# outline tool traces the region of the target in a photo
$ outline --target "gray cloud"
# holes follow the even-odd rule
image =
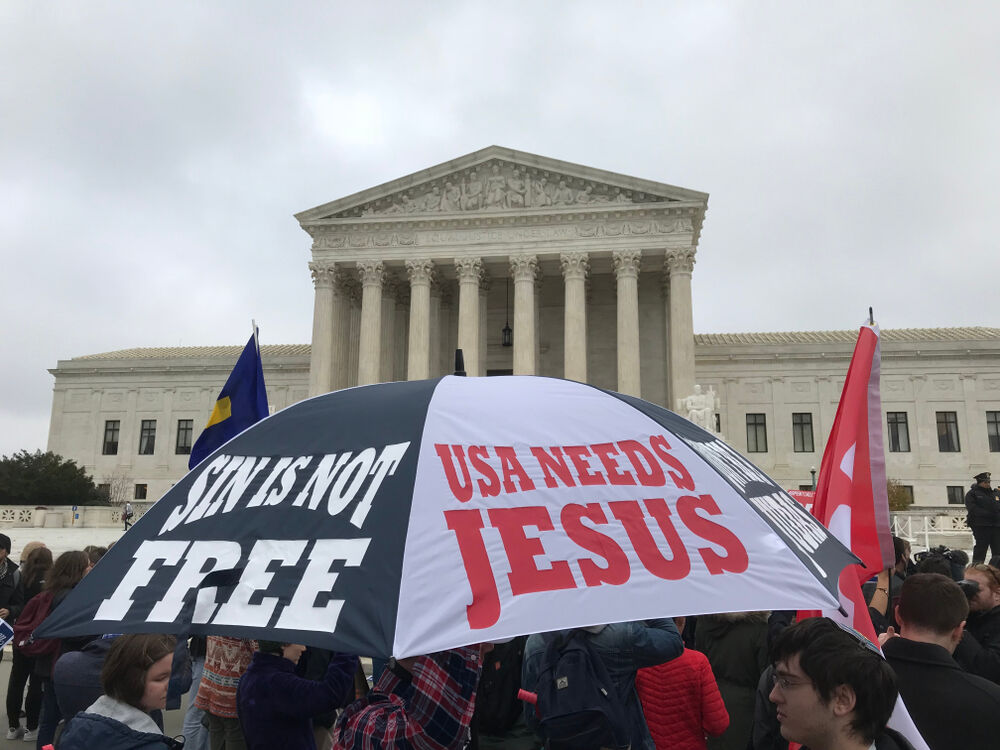
[[[1000,274],[995,177],[1000,172],[999,27],[995,4],[849,3],[821,8],[797,3],[527,3],[372,3],[359,7],[312,3],[9,3],[0,6],[0,95],[0,231],[4,366],[0,373],[0,453],[44,444],[52,382],[45,370],[61,358],[129,346],[241,342],[257,316],[265,342],[305,342],[310,335],[311,289],[306,269],[309,244],[291,214],[494,143],[712,193],[694,280],[697,331],[853,328],[872,303],[884,327],[995,325],[988,291]]]

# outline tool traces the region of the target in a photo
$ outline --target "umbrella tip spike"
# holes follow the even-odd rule
[[[455,349],[455,368],[454,375],[457,376],[465,377],[466,375],[464,364],[464,357],[462,348]]]

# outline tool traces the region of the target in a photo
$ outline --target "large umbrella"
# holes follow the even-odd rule
[[[334,392],[293,405],[245,430],[192,470],[146,513],[45,622],[39,636],[123,632],[192,632],[302,642],[353,653],[402,657],[527,633],[608,622],[707,612],[835,607],[838,572],[857,559],[775,483],[725,443],[670,411],[641,400],[570,381],[539,377],[449,378],[382,384]]]

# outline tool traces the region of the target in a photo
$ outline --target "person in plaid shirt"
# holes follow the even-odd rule
[[[334,750],[461,750],[468,740],[481,664],[480,646],[468,646],[456,649],[390,663],[374,688],[367,696],[349,705],[338,720],[334,732]]]

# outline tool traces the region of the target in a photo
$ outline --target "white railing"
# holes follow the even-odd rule
[[[56,528],[79,526],[94,528],[119,526],[123,524],[121,506],[77,506],[75,511],[69,506],[48,506],[43,508],[30,506],[0,506],[0,527],[32,527],[39,528],[43,527]],[[154,503],[133,502],[134,521],[143,515]]]
[[[971,550],[973,542],[971,532],[965,521],[967,510],[961,506],[940,506],[923,508],[891,513],[892,530],[894,534],[926,549],[940,544],[961,549]]]

